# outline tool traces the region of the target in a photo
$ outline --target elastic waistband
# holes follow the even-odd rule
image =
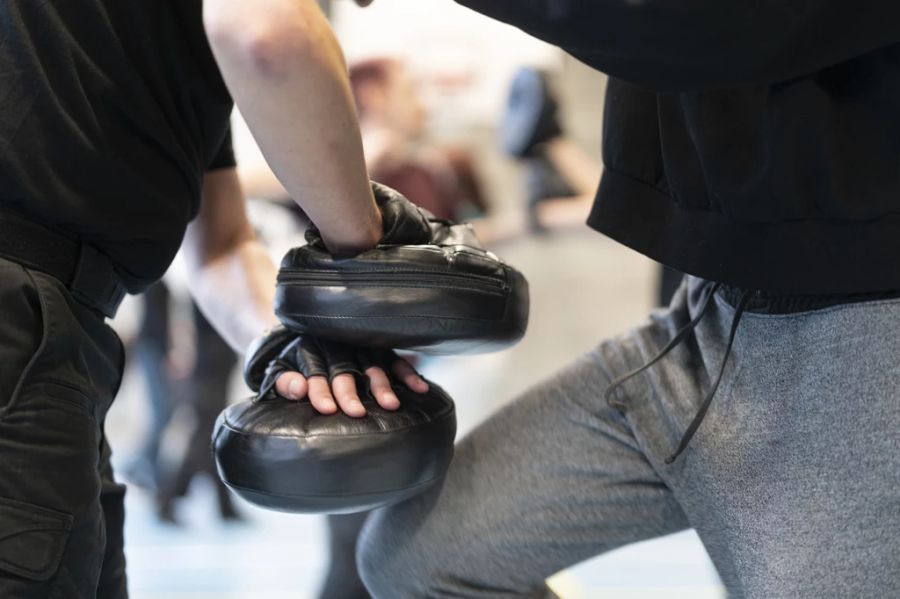
[[[772,314],[786,314],[818,310],[838,305],[863,302],[900,298],[900,290],[894,290],[853,294],[823,295],[785,295],[758,290],[752,292],[748,301],[745,311],[750,312]],[[734,308],[738,305],[746,290],[722,284],[718,292],[723,299]]]
[[[19,263],[26,267],[48,274],[63,283],[77,300],[109,318],[113,318],[127,292],[108,257],[92,246],[58,233],[17,214],[0,211],[0,257]]]

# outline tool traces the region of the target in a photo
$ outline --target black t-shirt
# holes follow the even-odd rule
[[[0,209],[15,211],[92,244],[111,257],[130,290],[137,291],[162,275],[179,247],[187,224],[198,212],[204,171],[234,165],[227,131],[232,102],[211,53],[202,25],[202,0],[3,0],[0,4]]]

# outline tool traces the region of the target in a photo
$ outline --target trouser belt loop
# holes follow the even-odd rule
[[[90,245],[81,243],[78,260],[71,280],[68,286],[74,297],[98,310],[109,318],[114,318],[121,303],[126,295],[127,291],[117,275],[109,258]]]
[[[127,292],[125,287],[115,270],[111,259],[92,246],[66,236],[15,213],[0,210],[0,256],[34,270],[42,272],[56,278],[69,289],[75,299],[110,318],[114,317],[120,304]]]

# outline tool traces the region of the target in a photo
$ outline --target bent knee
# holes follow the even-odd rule
[[[370,593],[377,599],[384,597],[396,598],[416,596],[415,589],[420,588],[422,581],[415,580],[423,570],[424,564],[419,564],[425,558],[410,549],[411,537],[416,525],[412,521],[398,517],[396,507],[377,512],[371,516],[362,532],[357,549],[357,563],[361,577]]]
[[[357,562],[361,578],[375,599],[418,599],[437,596],[470,597],[554,597],[544,584],[544,579],[531,571],[524,572],[509,556],[497,556],[497,543],[475,532],[472,523],[440,510],[430,511],[414,501],[374,513],[369,519],[360,538],[357,555]]]

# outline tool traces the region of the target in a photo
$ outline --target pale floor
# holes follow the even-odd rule
[[[462,433],[530,385],[547,376],[601,340],[641,322],[652,306],[656,274],[655,266],[642,257],[586,230],[516,242],[496,250],[525,272],[531,282],[532,318],[528,336],[517,348],[495,355],[435,360],[426,365],[426,374],[446,388],[457,401]],[[182,528],[157,524],[149,496],[138,489],[130,489],[128,500],[127,548],[132,599],[301,599],[314,597],[324,568],[324,531],[322,518],[279,514],[239,505],[248,518],[244,524],[225,526],[218,523],[211,483],[199,479],[179,509]],[[695,533],[688,532],[622,549],[591,560],[553,578],[553,586],[566,599],[603,598],[716,598],[725,596],[710,562]],[[107,424],[115,453],[115,463],[122,463],[139,440],[146,411],[140,375],[130,371]],[[177,430],[167,447],[169,454],[177,453]],[[235,399],[245,394],[236,379]]]

